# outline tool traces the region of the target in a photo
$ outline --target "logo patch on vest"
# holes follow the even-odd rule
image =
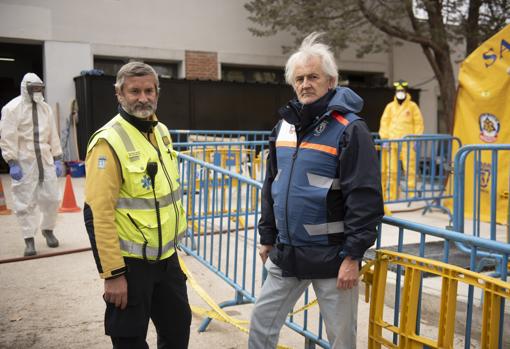
[[[170,141],[169,139],[166,135],[162,137],[162,139],[166,147],[169,143],[170,145]]]
[[[139,158],[140,154],[140,151],[139,150],[135,150],[133,151],[129,151],[128,153],[128,157],[131,161],[132,160],[136,158]]]
[[[141,181],[143,188],[150,190],[149,189],[151,188],[152,184],[150,177],[146,175],[145,174]]]
[[[314,135],[317,136],[318,136],[325,130],[328,123],[327,121],[322,121],[314,130]]]

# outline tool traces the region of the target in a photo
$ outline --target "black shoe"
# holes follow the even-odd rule
[[[26,246],[24,252],[24,256],[31,256],[36,255],[35,245],[34,240],[34,238],[26,238],[25,241]]]
[[[48,247],[54,248],[59,246],[59,242],[55,236],[54,235],[52,230],[42,230],[42,235],[45,237],[47,244]]]

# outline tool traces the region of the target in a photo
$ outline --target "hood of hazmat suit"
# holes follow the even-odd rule
[[[50,106],[45,102],[41,92],[29,93],[30,86],[43,86],[42,80],[35,73],[27,73],[21,83],[21,95],[12,100],[2,108],[2,124],[0,132],[0,146],[4,158],[7,162],[16,161],[22,167],[24,178],[33,175],[44,178],[45,172],[50,169],[54,173],[54,160],[62,158],[62,152],[55,120]]]

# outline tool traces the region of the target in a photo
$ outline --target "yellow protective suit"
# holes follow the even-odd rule
[[[413,197],[416,184],[416,154],[414,148],[408,149],[408,143],[402,142],[399,150],[399,143],[391,143],[390,147],[383,146],[382,151],[382,184],[385,200],[396,200],[398,197],[398,190],[399,186],[397,182],[398,167],[399,165],[398,160],[402,161],[403,169],[407,176],[407,183],[405,186],[408,192],[408,197]],[[387,105],[381,118],[379,133],[381,139],[400,139],[407,135],[415,134],[422,134],[424,129],[423,118],[419,108],[411,99],[411,95],[407,94],[405,100],[400,104],[396,98]]]

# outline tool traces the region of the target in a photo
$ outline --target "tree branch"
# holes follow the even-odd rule
[[[442,49],[437,45],[430,39],[426,37],[422,36],[399,27],[388,24],[388,22],[380,18],[367,8],[363,0],[357,0],[358,5],[361,11],[367,20],[373,25],[380,30],[389,35],[393,37],[399,38],[403,40],[412,42],[417,43],[423,46],[433,48],[431,49],[440,51]],[[412,17],[414,18],[414,14]]]

